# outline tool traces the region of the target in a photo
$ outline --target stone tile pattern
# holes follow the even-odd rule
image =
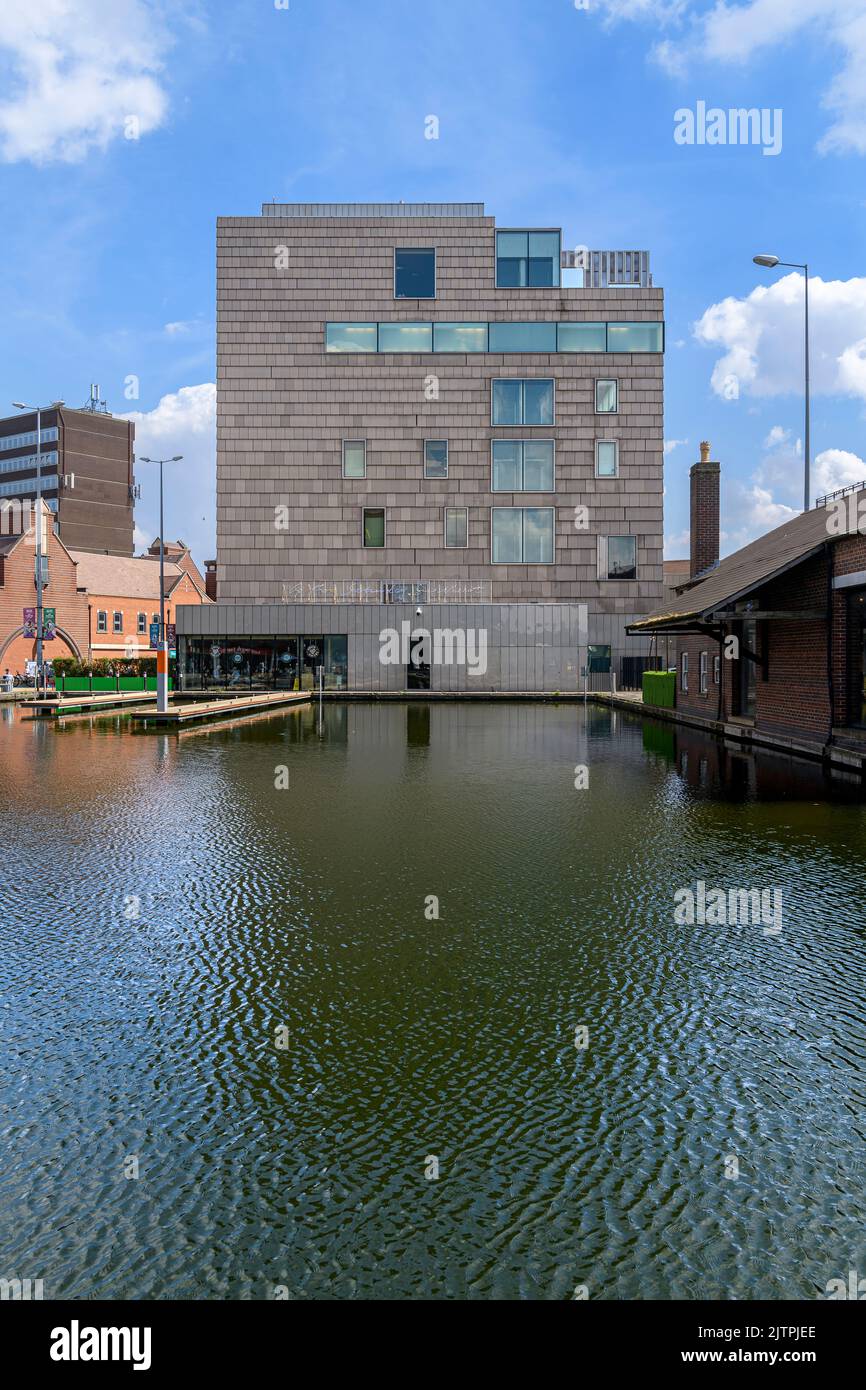
[[[220,603],[279,603],[282,582],[300,579],[481,579],[491,581],[493,601],[579,601],[589,604],[590,641],[611,641],[616,649],[641,651],[645,643],[622,636],[622,622],[658,607],[662,597],[663,361],[661,354],[325,354],[325,321],[660,320],[663,308],[661,289],[496,290],[493,217],[220,217],[217,228],[218,358],[217,503],[218,592]],[[490,508],[494,505],[556,505],[556,553],[554,566],[490,564]],[[551,438],[556,440],[556,493],[552,494],[492,494],[490,487],[492,438]],[[493,377],[554,377],[557,412],[553,428],[491,427],[491,383]],[[393,299],[393,256],[397,246],[437,248],[437,299],[405,301]],[[597,576],[597,534],[637,536],[639,576],[637,582],[600,582]],[[469,507],[469,547],[460,551],[443,546],[443,507]],[[594,478],[594,440],[615,437],[620,445],[620,477],[614,480]],[[387,549],[372,551],[362,546],[362,510],[364,506],[387,510]],[[449,440],[449,479],[423,479],[423,439]],[[367,439],[367,479],[342,478],[341,440]],[[594,379],[610,375],[621,383],[618,416],[594,413]],[[589,507],[589,530],[574,528],[576,504]],[[439,399],[425,398],[429,374],[439,377]],[[287,507],[288,529],[277,529],[278,507]],[[287,248],[287,268],[275,268],[280,246]]]

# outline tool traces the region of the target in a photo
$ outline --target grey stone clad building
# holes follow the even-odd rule
[[[625,635],[624,626],[659,606],[662,597],[663,295],[649,277],[647,252],[617,253],[615,283],[598,288],[563,246],[559,228],[498,228],[480,204],[265,204],[260,217],[225,217],[218,220],[217,604],[178,612],[179,655],[186,686],[307,686],[323,664],[326,686],[365,689],[565,690],[579,687],[581,667],[627,675],[623,660],[642,654],[646,645]],[[467,634],[439,642],[442,630]]]

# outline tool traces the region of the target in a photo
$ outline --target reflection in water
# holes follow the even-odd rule
[[[721,746],[696,732],[575,705],[344,703],[297,711],[185,736],[132,734],[120,719],[90,719],[60,731],[16,717],[0,724],[0,825],[5,853],[0,926],[5,1071],[1,1270],[44,1277],[47,1297],[268,1297],[279,1282],[298,1298],[568,1298],[579,1282],[600,1298],[813,1298],[848,1267],[866,1268],[862,1114],[866,1028],[863,975],[866,808],[817,767]],[[784,932],[769,939],[758,929],[676,926],[673,893],[696,882],[781,890]],[[738,1156],[741,1179],[724,1180],[724,1155]],[[589,767],[589,788],[575,790],[575,765]],[[589,1048],[574,1048],[576,1025],[589,1028]],[[429,894],[440,898],[439,920],[424,915]],[[440,1179],[425,1178],[427,1156],[438,1156]],[[139,1158],[139,1179],[123,1175],[130,1154]],[[290,769],[288,789],[277,789],[275,768]],[[276,1027],[288,1028],[288,1048],[275,1047]]]

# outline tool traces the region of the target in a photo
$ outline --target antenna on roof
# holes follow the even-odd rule
[[[100,389],[99,384],[90,384],[90,400],[81,408],[92,413],[108,413],[106,400],[100,399]]]

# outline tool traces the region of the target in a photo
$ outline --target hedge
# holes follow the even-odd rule
[[[642,691],[643,703],[662,708],[675,708],[675,673],[664,671],[645,671],[642,677]]]

